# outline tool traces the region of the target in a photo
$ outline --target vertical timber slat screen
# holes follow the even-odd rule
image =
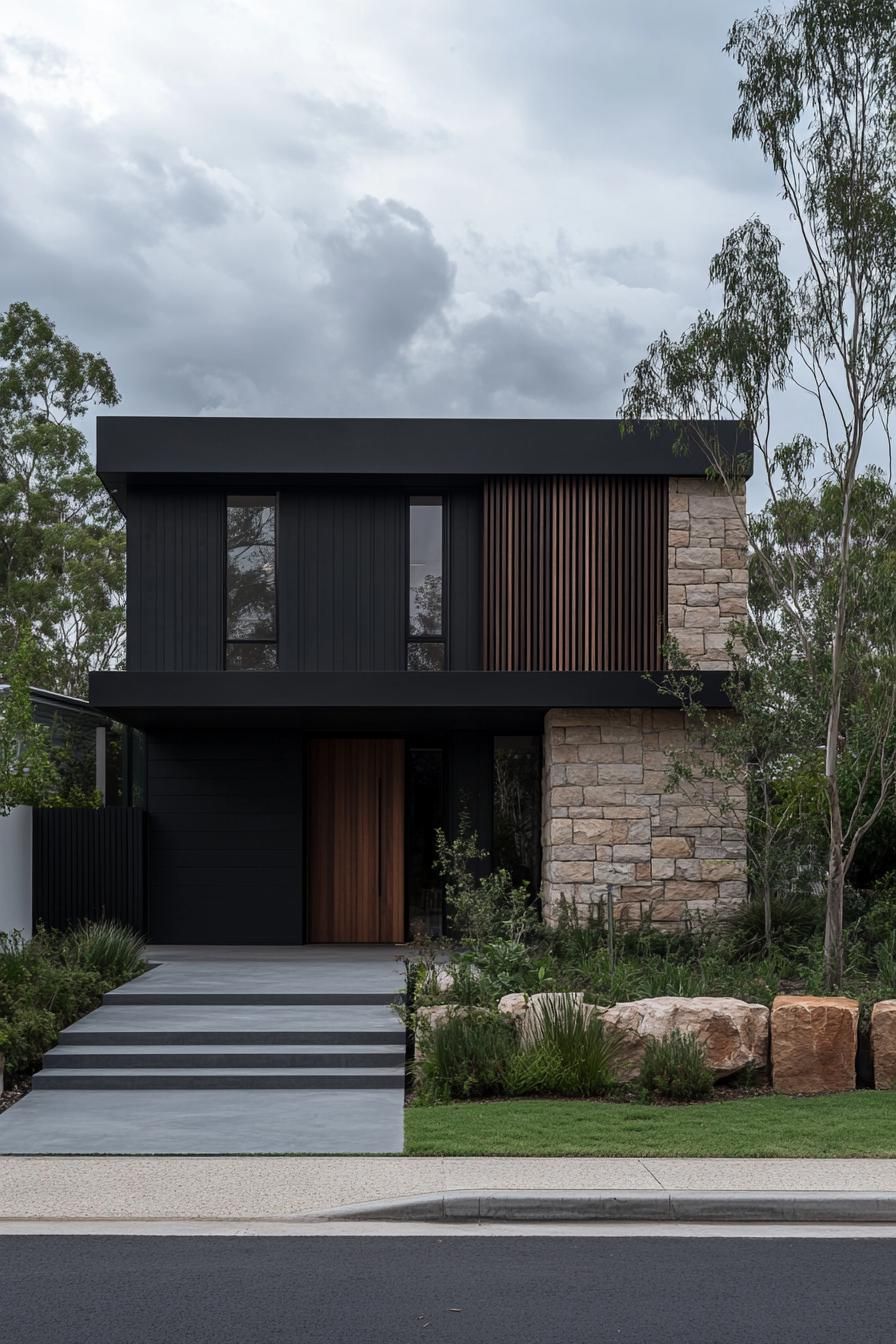
[[[35,925],[40,922],[51,928],[65,929],[84,919],[110,919],[144,933],[146,929],[145,890],[145,811],[139,808],[111,807],[107,808],[35,808],[33,814],[33,914]]]
[[[498,478],[485,481],[483,517],[483,665],[486,670],[537,671],[652,671],[660,669],[666,602],[668,483],[666,478],[579,476],[572,477]]]

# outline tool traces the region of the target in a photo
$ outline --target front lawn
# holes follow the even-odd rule
[[[409,1107],[405,1113],[406,1154],[424,1156],[782,1157],[896,1157],[896,1092],[861,1092],[819,1097],[764,1096],[677,1106],[558,1100],[518,1100]]]

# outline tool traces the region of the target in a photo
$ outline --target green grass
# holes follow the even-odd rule
[[[768,1096],[668,1107],[608,1102],[520,1100],[409,1107],[405,1113],[406,1153],[410,1155],[479,1156],[786,1157],[896,1157],[896,1092],[862,1092],[812,1098]]]

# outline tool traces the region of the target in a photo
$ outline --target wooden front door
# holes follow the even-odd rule
[[[404,824],[405,802],[404,768],[405,748],[402,739],[313,739],[309,745],[308,795],[309,799],[309,881],[310,941],[317,943],[392,943],[404,940]]]

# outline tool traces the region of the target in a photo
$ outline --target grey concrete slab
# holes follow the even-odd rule
[[[293,993],[321,994],[398,993],[404,989],[404,969],[396,947],[338,946],[314,946],[274,949],[235,948],[147,949],[147,959],[159,961],[150,971],[111,992],[107,1001],[118,1003],[148,992],[167,994],[243,993],[276,996]]]
[[[126,1037],[130,1042],[165,1043],[176,1039],[184,1043],[227,1040],[233,1044],[262,1040],[290,1043],[364,1042],[388,1044],[404,1038],[404,1028],[392,1008],[385,1004],[363,1005],[269,1005],[136,1004],[119,1002],[106,1005],[90,1013],[62,1033],[60,1040],[64,1044],[89,1038],[97,1042],[102,1035],[110,1045]]]
[[[24,1154],[247,1154],[300,1153],[310,1154],[399,1153],[403,1146],[403,1094],[397,1090],[279,1090],[261,1092],[220,1090],[124,1091],[35,1091],[0,1116],[0,1154]]]

